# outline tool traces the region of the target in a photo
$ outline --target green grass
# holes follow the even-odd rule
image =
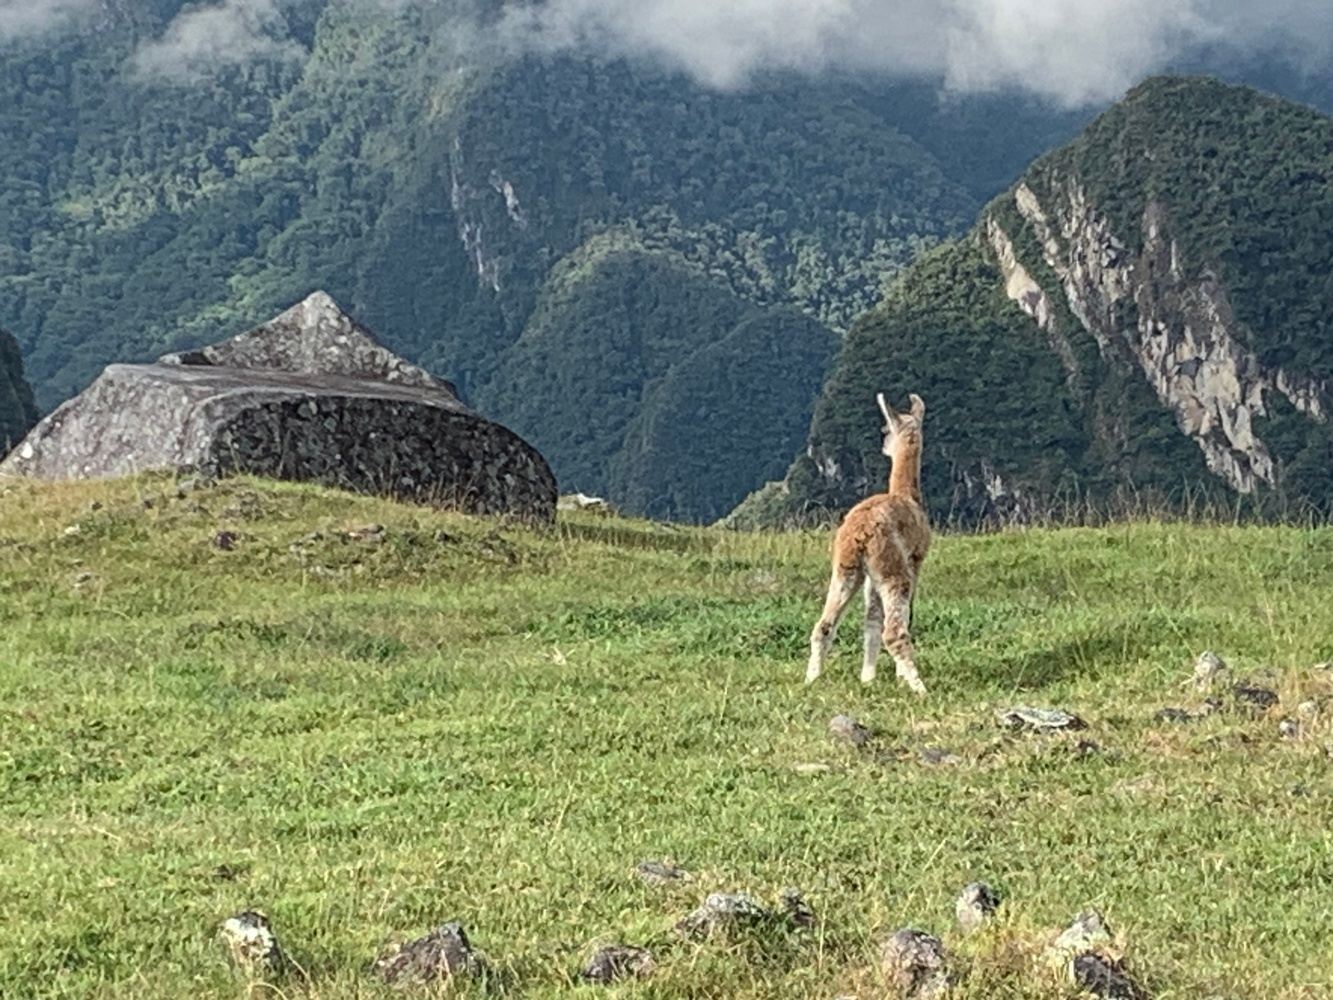
[[[742,535],[579,517],[543,533],[313,489],[235,480],[178,498],[171,482],[152,479],[106,485],[0,486],[0,997],[237,998],[249,989],[229,971],[215,934],[222,919],[246,907],[263,909],[308,977],[281,984],[283,997],[351,998],[389,995],[367,972],[383,946],[457,918],[498,971],[494,990],[529,997],[596,995],[575,973],[598,942],[648,943],[659,955],[659,974],[611,996],[817,998],[884,995],[874,963],[878,936],[908,923],[937,931],[954,952],[959,998],[1060,997],[1041,965],[1041,946],[1083,906],[1098,905],[1125,940],[1132,969],[1162,998],[1313,998],[1333,995],[1327,948],[1333,924],[1333,767],[1325,756],[1333,705],[1301,740],[1280,740],[1275,723],[1302,699],[1333,694],[1333,682],[1311,666],[1333,655],[1333,530],[1162,525],[941,537],[928,561],[916,614],[922,672],[932,696],[918,704],[893,683],[891,662],[868,691],[857,683],[859,616],[852,615],[821,683],[802,686],[806,637],[823,593],[824,534]],[[821,920],[818,931],[779,943],[684,943],[670,929],[709,890],[748,890],[770,901],[786,885],[802,888]],[[1280,690],[1284,704],[1262,720],[1224,714],[1184,726],[1154,722],[1156,709],[1198,700],[1181,686],[1204,647]],[[992,712],[1016,702],[1067,707],[1091,723],[1080,737],[1017,737],[999,731]],[[1008,897],[998,923],[969,940],[952,932],[952,900],[966,881],[989,879]],[[630,875],[639,859],[669,857],[697,874],[691,885],[653,889]],[[849,711],[881,732],[877,754],[831,743],[827,721]],[[949,748],[963,763],[931,769],[894,749]],[[383,543],[344,538],[340,532],[376,521],[387,526]],[[233,552],[211,544],[221,528],[239,533]],[[1104,752],[1078,755],[1076,738],[1094,739]],[[811,761],[834,766],[828,773],[797,773]]]

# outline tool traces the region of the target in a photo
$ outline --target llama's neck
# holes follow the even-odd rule
[[[897,449],[893,455],[888,487],[889,495],[911,499],[919,505],[923,503],[920,482],[921,456],[919,447]]]

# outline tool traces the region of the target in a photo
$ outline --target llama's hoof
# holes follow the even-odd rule
[[[807,685],[814,683],[820,677],[819,673],[813,673],[807,672],[804,682]]]
[[[861,683],[864,685],[870,685],[875,681],[876,675],[872,674],[868,675],[863,674],[860,678]]]

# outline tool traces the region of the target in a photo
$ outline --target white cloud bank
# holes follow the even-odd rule
[[[289,37],[287,23],[277,0],[221,0],[216,2],[186,8],[172,20],[159,38],[141,45],[133,56],[133,66],[138,75],[188,83],[209,75],[220,67],[265,59],[302,59],[306,53],[303,47]]]
[[[80,18],[96,12],[100,7],[100,0],[0,0],[0,42],[39,36],[65,27]]]

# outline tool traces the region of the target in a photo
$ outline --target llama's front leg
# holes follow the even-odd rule
[[[881,592],[885,608],[885,621],[883,635],[884,643],[894,657],[897,675],[917,696],[924,696],[927,692],[916,668],[914,647],[911,638],[908,624],[911,612],[911,592],[893,592],[887,587]]]
[[[829,588],[823,611],[811,634],[810,641],[810,657],[806,674],[806,683],[811,683],[819,677],[832,644],[837,627],[851,598],[861,582],[861,575],[857,573],[841,574],[835,569]]]
[[[865,601],[866,613],[864,627],[864,653],[860,679],[865,685],[873,682],[876,676],[876,664],[881,649],[885,615],[883,601],[878,588],[874,581],[867,579],[865,587]]]

